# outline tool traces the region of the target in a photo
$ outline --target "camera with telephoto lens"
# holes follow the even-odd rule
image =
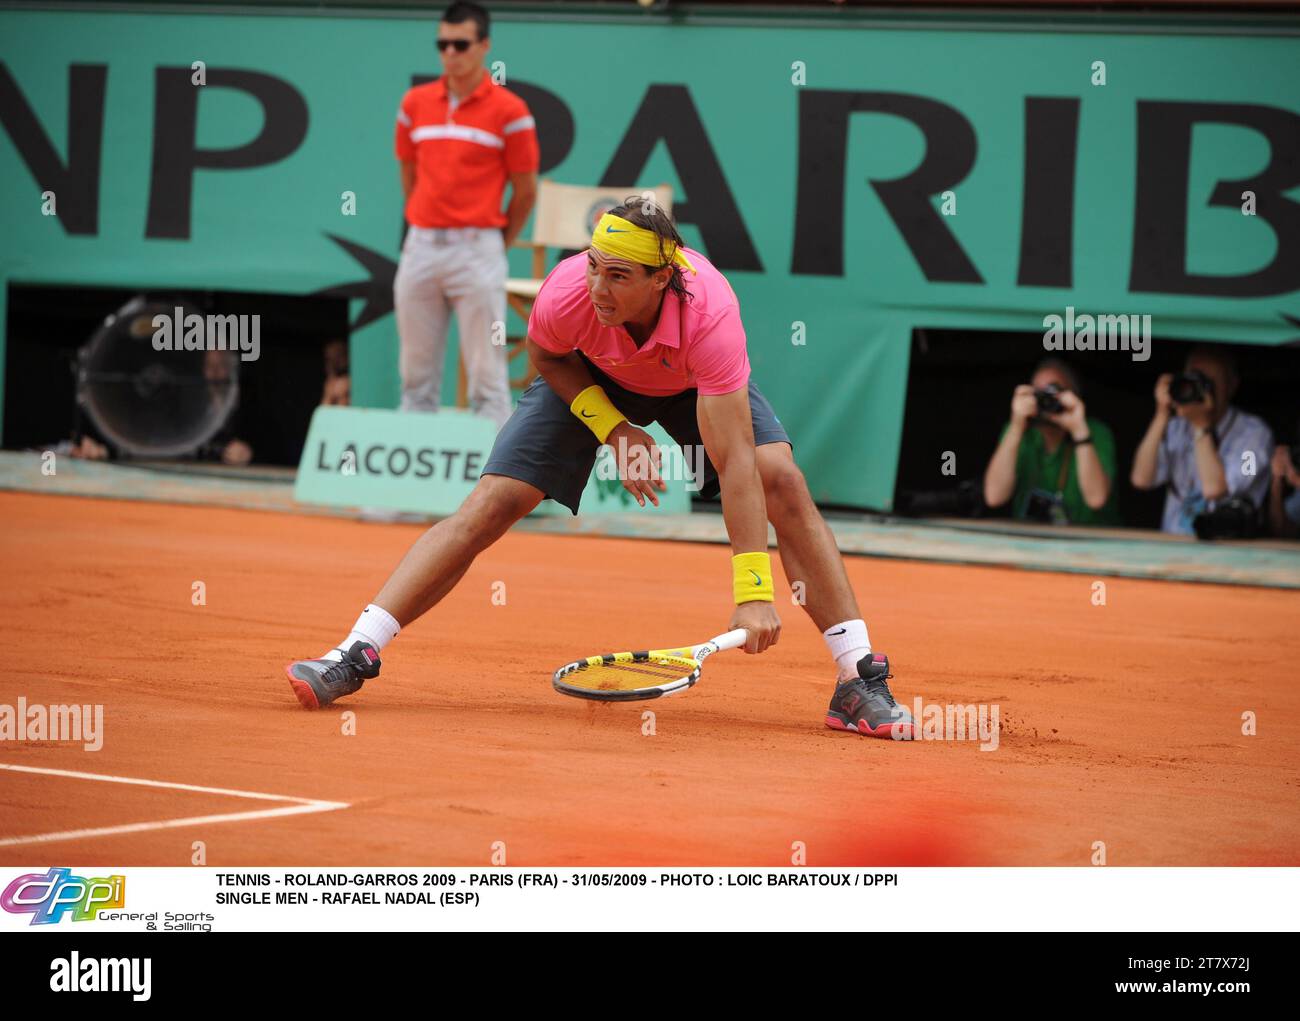
[[[1204,540],[1223,539],[1251,539],[1259,535],[1259,513],[1253,502],[1247,497],[1237,496],[1219,503],[1213,510],[1200,513],[1193,519],[1193,529],[1198,539]]]
[[[927,517],[938,516],[975,518],[983,516],[987,509],[983,499],[982,485],[970,479],[960,482],[956,489],[937,491],[901,491],[895,503],[896,512],[906,516]]]
[[[1034,394],[1037,401],[1038,415],[1051,414],[1057,414],[1065,411],[1065,407],[1056,396],[1062,392],[1062,388],[1053,382],[1040,389],[1035,389]]]
[[[1169,386],[1170,402],[1181,405],[1202,404],[1206,397],[1214,395],[1214,385],[1212,380],[1198,369],[1174,375]]]

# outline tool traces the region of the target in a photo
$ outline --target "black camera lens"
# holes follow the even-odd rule
[[[1053,383],[1034,391],[1039,415],[1048,414],[1055,414],[1065,411],[1064,407],[1057,396],[1062,390],[1058,385]]]
[[[1213,381],[1197,369],[1174,376],[1170,383],[1169,389],[1170,401],[1179,405],[1202,403],[1206,396],[1214,393]]]

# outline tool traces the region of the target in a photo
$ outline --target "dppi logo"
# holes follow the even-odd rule
[[[100,910],[124,908],[125,899],[125,876],[117,875],[104,878],[84,878],[70,875],[69,868],[52,868],[44,875],[32,873],[21,875],[9,883],[0,897],[0,906],[7,912],[17,914],[32,913],[31,925],[58,923],[67,911],[72,910],[74,921],[94,920]]]

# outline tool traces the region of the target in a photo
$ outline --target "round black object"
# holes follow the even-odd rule
[[[1169,386],[1169,394],[1171,402],[1178,405],[1201,404],[1207,395],[1214,393],[1214,385],[1212,380],[1198,369],[1174,375]]]
[[[219,432],[238,404],[238,350],[184,350],[180,341],[186,316],[202,314],[196,307],[181,300],[151,300],[142,295],[133,298],[107,318],[78,354],[77,401],[104,438],[126,456],[173,459],[190,455]],[[164,326],[158,316],[171,321],[169,334],[160,333]]]

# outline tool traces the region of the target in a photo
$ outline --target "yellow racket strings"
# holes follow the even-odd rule
[[[571,686],[593,690],[631,690],[652,687],[687,677],[697,668],[698,663],[691,658],[663,656],[634,660],[631,654],[619,654],[612,657],[590,657],[584,666],[565,675],[563,681]]]

